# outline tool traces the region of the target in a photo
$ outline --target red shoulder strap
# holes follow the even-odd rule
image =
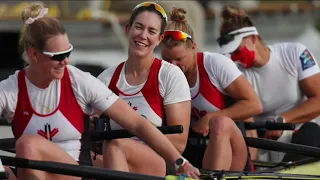
[[[120,92],[116,85],[119,79],[121,71],[124,65],[124,62],[120,63],[122,64],[119,64],[114,73],[110,82],[109,86],[108,86],[110,90],[114,92],[117,95],[119,95]]]
[[[199,73],[199,81],[200,79],[199,89],[200,93],[211,103],[215,105],[217,108],[222,109],[226,107],[225,99],[224,94],[223,94],[211,83],[210,78],[208,74],[205,69],[204,62],[204,56],[203,52],[200,52],[196,54],[198,58],[197,58]]]
[[[163,61],[156,58],[155,58],[150,70],[149,76],[147,81],[145,85],[141,91],[143,94],[143,95],[150,106],[157,115],[163,119],[164,119],[163,124],[164,126],[166,123],[164,116],[163,101],[163,100],[160,93],[159,86],[159,73],[161,68],[162,62]]]

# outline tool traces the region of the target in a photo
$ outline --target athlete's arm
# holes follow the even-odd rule
[[[224,90],[226,93],[236,101],[234,104],[227,108],[217,111],[215,115],[222,115],[227,116],[236,121],[241,121],[248,118],[259,114],[262,113],[262,105],[260,100],[256,93],[251,85],[243,75],[241,75],[226,88]]]
[[[169,162],[174,163],[177,159],[181,157],[181,155],[165,136],[153,125],[148,121],[147,121],[140,115],[133,110],[125,101],[119,98],[103,113],[108,116],[125,129],[126,129],[144,141],[154,150],[158,153],[166,160]]]
[[[218,88],[219,87],[223,88],[223,91],[235,101],[235,103],[229,107],[216,112],[211,112],[211,118],[215,116],[226,116],[236,121],[242,121],[245,119],[255,116],[263,112],[262,104],[258,96],[249,82],[242,74],[233,62],[228,58],[224,56],[219,56],[210,64],[210,66],[206,68],[209,74],[217,79]]]
[[[181,154],[184,152],[186,146],[188,135],[190,123],[190,118],[191,102],[189,101],[184,101],[186,102],[182,102],[168,105],[165,106],[165,112],[167,120],[167,125],[170,126],[177,125],[181,125],[185,128],[184,129],[183,133],[177,134],[166,135],[166,136],[175,147]]]
[[[188,136],[191,117],[191,102],[190,91],[188,83],[184,74],[178,67],[170,65],[171,68],[167,69],[168,71],[164,72],[160,72],[160,77],[165,77],[160,82],[160,88],[164,95],[163,98],[164,108],[167,124],[168,126],[177,125],[182,125],[184,129],[183,133],[178,134],[165,135],[181,154],[182,154],[185,149],[187,142]]]
[[[305,95],[308,99],[301,104],[295,108],[280,115],[280,116],[284,118],[286,122],[295,123],[301,123],[308,122],[320,115],[320,74],[320,70],[316,59],[312,55],[310,51],[303,45],[299,44],[298,48],[299,48],[298,53],[294,60],[296,66],[296,70],[298,73],[298,78],[300,87]]]

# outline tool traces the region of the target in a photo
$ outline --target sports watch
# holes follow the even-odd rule
[[[183,166],[187,161],[188,163],[188,160],[182,157],[180,158],[179,158],[176,160],[174,166],[175,164],[175,170],[178,171],[181,166]]]

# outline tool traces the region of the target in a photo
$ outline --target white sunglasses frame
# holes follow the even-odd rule
[[[73,46],[74,45],[70,44],[70,48],[68,50],[57,52],[52,52],[42,51],[42,53],[50,57],[52,57],[56,55],[59,55],[70,52],[73,50]]]

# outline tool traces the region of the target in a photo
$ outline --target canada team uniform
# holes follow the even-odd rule
[[[197,80],[194,87],[190,88],[192,100],[192,112],[193,120],[197,120],[204,116],[208,112],[215,112],[225,108],[231,103],[224,89],[228,87],[231,83],[241,75],[241,72],[237,68],[235,64],[229,59],[222,55],[215,53],[201,52],[197,54]]]
[[[162,60],[155,58],[152,65],[146,82],[139,85],[131,86],[126,80],[124,71],[126,64],[124,62],[115,67],[108,68],[97,77],[116,94],[123,99],[136,111],[156,126],[166,125],[165,118],[164,106],[167,105],[191,100],[188,83],[182,71],[177,67]],[[110,120],[111,129],[124,129],[118,124],[112,120]]]
[[[7,79],[0,82],[0,113],[12,124],[14,137],[17,139],[23,134],[34,135],[38,135],[55,143],[77,161],[81,164],[91,164],[90,149],[90,140],[88,134],[89,126],[89,122],[85,122],[84,117],[92,114],[94,109],[104,112],[116,101],[118,97],[96,78],[87,73],[83,72],[73,66],[67,65],[64,70],[64,77],[60,80],[54,80],[46,89],[41,89],[30,83],[26,76],[26,69],[18,71]]]
[[[245,69],[239,65],[239,68],[254,88],[261,100],[264,112],[255,118],[256,121],[266,121],[270,117],[277,116],[296,107],[305,101],[306,97],[299,85],[299,81],[316,74],[320,72],[318,64],[314,57],[304,45],[297,43],[281,43],[268,46],[270,49],[270,59],[263,67],[257,68],[252,67],[248,69]],[[271,161],[281,161],[281,160],[285,154],[278,152],[270,152],[270,157],[265,158],[271,158]],[[285,131],[278,141],[291,142],[291,139],[293,131]],[[315,122],[319,124],[319,120],[311,120]],[[296,126],[298,130],[301,124]]]
[[[192,87],[190,89],[192,101],[192,121],[194,122],[198,120],[202,117],[209,112],[215,112],[228,107],[232,105],[234,101],[224,90],[242,74],[232,60],[228,58],[223,55],[217,53],[203,52],[199,52],[197,55],[197,79],[195,85]],[[241,131],[244,136],[246,135],[243,122],[236,122]],[[248,156],[248,161],[245,170],[250,170],[250,156]]]

